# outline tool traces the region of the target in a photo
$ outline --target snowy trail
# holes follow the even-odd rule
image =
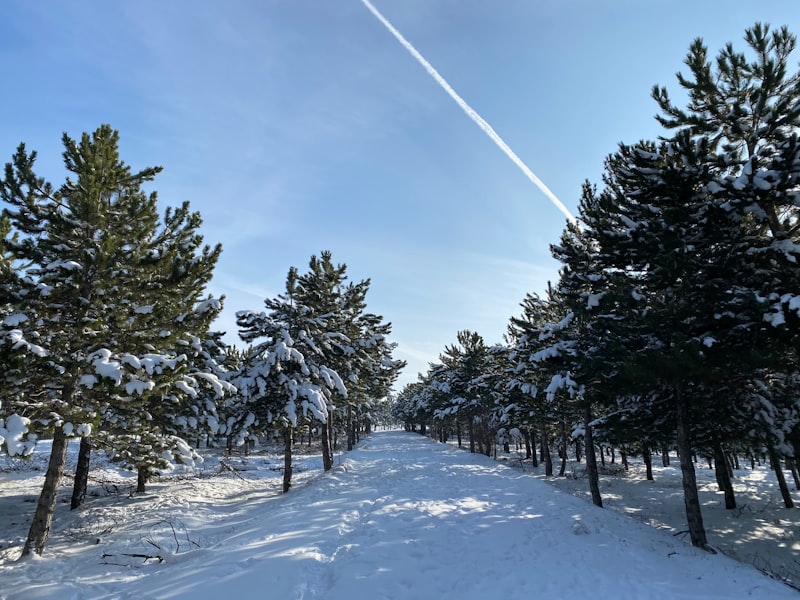
[[[464,600],[597,597],[630,598],[797,598],[797,592],[728,557],[699,552],[669,535],[612,512],[600,509],[490,459],[436,443],[422,436],[400,432],[377,432],[344,458],[341,465],[286,495],[268,500],[256,493],[244,497],[227,518],[214,522],[215,532],[229,532],[208,547],[170,556],[166,563],[132,570],[96,566],[71,579],[64,572],[50,585],[34,586],[39,568],[45,577],[56,571],[46,558],[22,566],[25,572],[4,583],[0,573],[0,598],[37,598],[215,599],[244,595],[277,599]]]

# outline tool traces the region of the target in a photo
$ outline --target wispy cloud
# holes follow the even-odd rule
[[[361,0],[364,5],[390,32],[413,57],[419,62],[433,79],[437,82],[468,116],[509,158],[569,220],[575,222],[576,218],[572,214],[560,200],[508,145],[494,129],[454,90],[444,78],[398,30],[367,0]]]

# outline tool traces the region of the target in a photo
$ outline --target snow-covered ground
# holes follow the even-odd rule
[[[32,512],[42,476],[22,467],[0,473],[0,511],[3,561],[0,565],[0,599],[206,599],[256,597],[282,599],[453,599],[464,600],[597,597],[604,598],[798,598],[794,590],[731,558],[695,550],[680,538],[613,511],[598,509],[515,468],[409,433],[390,431],[375,433],[338,460],[335,469],[322,475],[318,456],[298,459],[301,470],[291,493],[279,495],[279,457],[258,454],[228,463],[242,470],[234,473],[210,458],[200,476],[175,476],[153,484],[147,494],[129,496],[132,480],[107,467],[95,470],[92,476],[104,480],[84,509],[73,512],[60,505],[45,557],[14,563]],[[653,505],[666,502],[662,484],[651,485]],[[158,557],[146,560],[136,554]]]
[[[734,470],[734,485],[737,507],[731,511],[724,508],[724,495],[718,488],[713,469],[703,460],[695,465],[704,523],[710,545],[720,552],[752,565],[800,589],[800,508],[785,509],[774,472],[764,465]],[[680,468],[676,457],[672,456],[672,466],[660,467],[660,456],[654,456],[653,473],[655,481],[647,481],[644,464],[637,458],[629,459],[629,471],[624,471],[618,454],[615,463],[606,462],[605,473],[599,477],[604,506],[688,541]],[[591,501],[584,464],[568,463],[567,478],[545,477],[543,465],[535,469],[513,454],[499,456],[500,460],[532,474],[561,490]],[[800,502],[800,495],[790,483],[795,503]],[[558,458],[555,463],[556,473],[561,462]],[[791,483],[791,477],[787,471],[786,476]]]

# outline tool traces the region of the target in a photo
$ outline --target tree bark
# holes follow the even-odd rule
[[[799,473],[794,459],[787,458],[786,462],[787,468],[789,468],[793,478],[796,490],[800,490],[800,473]]]
[[[784,475],[780,461],[780,457],[776,451],[772,446],[768,446],[768,451],[773,470],[775,471],[782,497],[786,508],[793,508],[794,504]]]
[[[348,405],[347,408],[346,420],[347,438],[347,450],[352,451],[354,447],[355,443],[355,428],[354,421],[352,411],[352,406]]]
[[[662,466],[666,467],[670,466],[670,462],[669,449],[667,446],[663,446],[661,450]]]
[[[80,446],[73,487],[73,491],[71,499],[71,511],[83,505],[86,496],[88,484],[88,476],[90,471],[91,441],[86,437],[82,437],[80,441]]]
[[[321,428],[321,436],[322,452],[323,468],[325,472],[333,468],[333,458],[331,448],[331,441],[330,439],[328,422],[326,421]],[[331,417],[329,413],[329,420]]]
[[[140,466],[137,470],[137,484],[136,493],[144,493],[146,490],[146,484],[149,478],[149,471],[147,467]]]
[[[728,468],[726,456],[721,444],[714,444],[714,462],[716,478],[722,491],[724,492],[725,504],[725,509],[732,509],[736,508],[736,504],[734,491]]]
[[[284,431],[284,462],[283,485],[283,493],[287,493],[291,486],[292,472],[293,464],[292,466],[293,427],[289,424]]]
[[[537,450],[535,427],[532,427],[529,432],[530,439],[530,443],[532,448],[532,453],[531,457],[532,467],[537,469],[538,465]]]
[[[643,449],[643,458],[646,468],[646,480],[650,481],[654,481],[652,466],[652,453],[649,445],[645,445]]]
[[[562,421],[560,434],[561,440],[560,439],[561,449],[561,462],[559,472],[559,477],[563,477],[565,476],[567,461],[567,457],[568,439],[567,435],[566,424]]]
[[[688,402],[680,389],[675,388],[675,405],[677,421],[677,444],[682,475],[685,508],[690,537],[692,545],[703,549],[710,550],[707,540],[703,522],[698,493],[694,464],[692,460],[692,448],[691,444]]]
[[[531,444],[530,433],[529,431],[526,431],[525,438],[525,445],[526,453],[525,458],[527,459],[531,458],[532,450]]]
[[[480,429],[484,447],[483,454],[487,456],[491,456],[495,454],[496,457],[495,437],[490,429],[488,419],[482,416],[480,424]]]
[[[541,444],[542,460],[545,465],[545,476],[553,476],[553,464],[549,444],[549,439],[547,432],[546,426],[543,423],[541,433]]]
[[[22,557],[29,556],[33,551],[40,556],[43,552],[49,535],[56,506],[58,487],[64,472],[67,449],[67,439],[61,427],[56,426],[54,433],[50,457],[43,486],[31,526],[22,553]]]
[[[585,451],[587,469],[587,473],[593,504],[599,507],[603,508],[602,498],[599,487],[599,477],[595,447],[593,441],[593,433],[591,425],[592,420],[591,408],[587,405],[584,409],[584,427],[585,431],[584,435]]]
[[[468,423],[468,432],[470,444],[470,452],[475,454],[476,450],[475,437],[474,427],[474,423],[471,417]]]

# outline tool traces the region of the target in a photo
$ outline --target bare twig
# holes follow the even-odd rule
[[[113,554],[103,553],[102,556],[104,564],[111,564],[119,566],[128,566],[127,564],[110,562],[105,559],[119,556],[123,556],[133,558],[143,558],[143,564],[146,564],[148,560],[156,560],[161,564],[165,559],[159,555],[153,555],[137,553],[129,553]]]
[[[228,471],[230,472],[243,481],[247,481],[238,471],[224,461],[220,460],[220,471]]]

